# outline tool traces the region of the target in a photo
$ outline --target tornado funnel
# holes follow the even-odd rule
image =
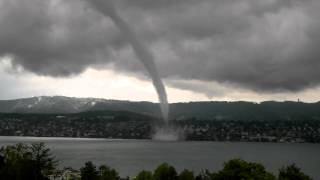
[[[152,81],[158,95],[162,117],[167,124],[168,118],[169,108],[166,90],[164,85],[161,79],[159,74],[152,54],[144,44],[140,41],[135,33],[127,23],[120,17],[115,8],[112,0],[87,0],[91,6],[96,10],[101,13],[105,16],[110,18],[113,22],[122,32],[126,37],[130,43],[136,55],[148,72],[151,77]]]

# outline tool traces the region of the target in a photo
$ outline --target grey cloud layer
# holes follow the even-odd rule
[[[174,83],[181,88],[192,89],[192,84],[186,85],[186,80],[190,79],[198,81],[218,82],[232,84],[259,91],[296,91],[319,85],[320,81],[320,53],[318,49],[320,45],[320,1],[315,0],[185,0],[117,0],[116,7],[123,17],[135,30],[141,40],[148,44],[154,53],[156,62],[162,75],[169,79],[183,79],[184,85]],[[132,73],[146,73],[139,62],[133,60],[134,55],[125,37],[113,24],[111,20],[107,20],[89,8],[84,1],[74,0],[63,1],[59,0],[34,0],[30,1],[12,0],[0,0],[0,55],[8,54],[14,57],[13,63],[37,74],[55,76],[65,76],[79,73],[89,66],[96,67],[110,65],[119,70]],[[196,86],[194,91],[202,91]]]

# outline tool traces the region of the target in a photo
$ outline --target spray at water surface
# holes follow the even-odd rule
[[[168,119],[169,107],[168,103],[166,90],[164,85],[161,79],[155,64],[153,55],[152,54],[137,37],[133,30],[130,27],[119,15],[116,10],[113,4],[112,0],[87,0],[91,5],[95,9],[104,15],[111,18],[113,22],[122,32],[126,36],[132,47],[136,55],[148,72],[151,77],[154,86],[157,92],[160,104],[161,112],[162,112],[162,116],[166,124],[167,124]]]

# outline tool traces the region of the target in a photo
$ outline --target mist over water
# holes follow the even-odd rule
[[[163,126],[159,126],[155,128],[155,131],[152,137],[153,140],[160,141],[181,141],[185,140],[185,134],[183,129],[178,127],[167,125],[169,124],[167,124]]]
[[[87,0],[92,6],[95,9],[107,17],[110,17],[113,22],[123,33],[131,44],[134,51],[136,55],[148,72],[151,77],[154,86],[157,92],[160,104],[161,111],[163,119],[166,124],[168,121],[169,106],[168,104],[167,95],[165,87],[161,79],[156,66],[153,55],[143,43],[139,40],[134,32],[131,28],[120,16],[117,12],[112,1],[113,0]]]

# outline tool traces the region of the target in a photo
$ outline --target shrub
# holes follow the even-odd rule
[[[149,171],[144,171],[144,170],[140,172],[134,179],[135,180],[153,180],[153,177],[151,172]]]
[[[275,176],[265,170],[264,166],[258,163],[254,163],[243,161],[245,160],[238,159],[234,159],[225,163],[223,169],[216,173],[212,173],[211,175],[211,179],[214,180],[276,180]]]
[[[153,174],[154,180],[177,180],[178,176],[177,178],[177,173],[174,167],[171,166],[166,163],[162,163],[164,164],[159,165],[154,172],[154,176]]]
[[[178,180],[195,180],[194,173],[191,171],[186,169],[182,171],[179,175]]]
[[[96,166],[90,161],[89,161],[85,163],[85,166],[80,169],[81,175],[81,180],[98,180],[98,171],[96,170]]]
[[[118,172],[116,170],[109,167],[105,165],[103,165],[99,167],[99,179],[102,180],[119,180],[120,178]]]
[[[299,168],[294,164],[293,164],[286,167],[281,168],[279,171],[279,175],[278,179],[281,180],[311,180],[311,178],[303,173],[300,168]]]

